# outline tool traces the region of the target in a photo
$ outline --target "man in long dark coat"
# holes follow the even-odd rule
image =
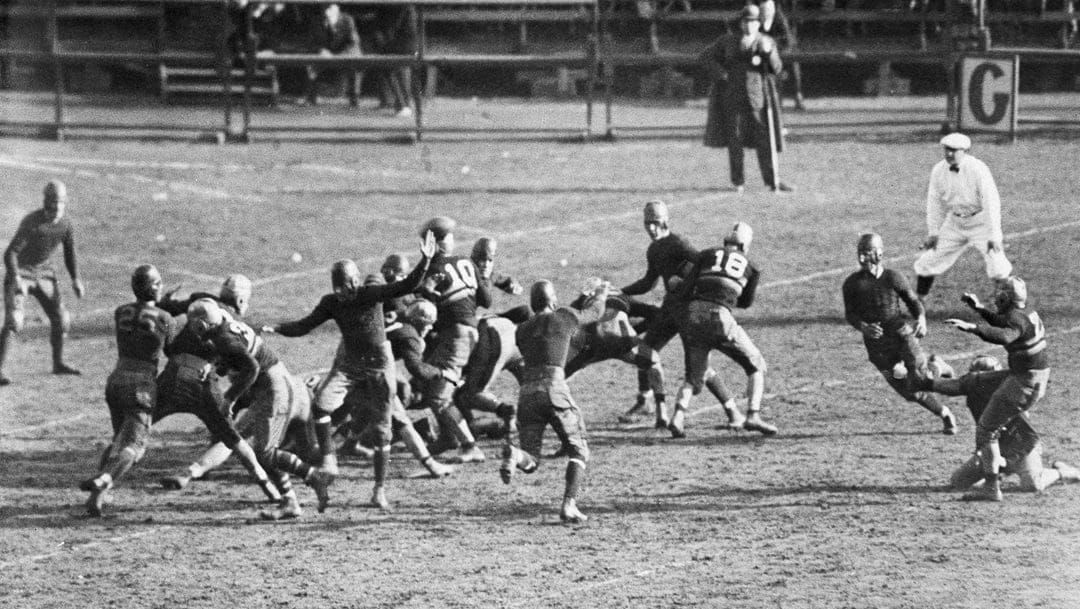
[[[707,147],[728,148],[731,181],[737,191],[742,192],[745,184],[744,165],[744,147],[756,149],[760,169],[766,186],[775,192],[787,192],[794,189],[778,181],[778,155],[783,149],[782,124],[777,76],[783,68],[775,40],[760,32],[760,9],[755,5],[747,5],[742,12],[739,34],[726,34],[704,51],[701,59],[713,81],[704,142]]]

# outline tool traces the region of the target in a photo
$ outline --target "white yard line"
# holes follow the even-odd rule
[[[186,182],[162,180],[157,178],[135,174],[120,174],[82,169],[73,169],[67,166],[55,165],[38,162],[34,160],[24,160],[20,157],[0,154],[0,165],[24,170],[45,172],[54,174],[58,173],[93,178],[101,178],[109,180],[128,180],[132,182],[151,184],[157,187],[213,200],[233,200],[257,203],[262,203],[266,201],[265,197],[254,195],[230,193],[220,189],[210,188]],[[60,160],[68,165],[78,163],[68,160]]]
[[[125,535],[118,535],[72,546],[69,548],[47,553],[18,558],[7,562],[0,562],[0,571],[4,571],[17,565],[24,565],[28,562],[38,562],[85,549],[91,549],[109,544],[116,544],[158,534],[164,530],[174,528],[170,526],[157,526],[149,529]],[[64,544],[61,544],[62,549]]]

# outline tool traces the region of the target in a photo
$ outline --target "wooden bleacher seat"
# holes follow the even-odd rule
[[[160,99],[164,104],[173,103],[178,99],[219,98],[223,94],[224,88],[219,70],[209,67],[172,66],[162,63],[159,67],[160,89]],[[251,83],[251,94],[256,98],[264,100],[271,106],[276,106],[280,92],[276,69],[272,66],[255,68]],[[245,70],[241,68],[232,68],[229,74],[230,79],[229,92],[235,96],[242,95],[245,91]]]

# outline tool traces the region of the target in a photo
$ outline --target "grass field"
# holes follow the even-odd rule
[[[883,234],[891,266],[907,272],[925,232],[923,200],[929,168],[941,155],[933,138],[805,138],[798,138],[783,158],[784,174],[799,190],[779,198],[756,186],[754,158],[747,159],[751,186],[741,197],[727,190],[726,158],[691,141],[665,139],[586,145],[551,142],[445,142],[412,146],[285,143],[219,147],[184,143],[0,140],[0,241],[7,242],[23,214],[39,206],[41,184],[53,177],[67,180],[89,294],[80,302],[63,286],[76,319],[68,359],[85,373],[76,379],[49,375],[47,329],[36,305],[5,370],[17,383],[0,391],[0,607],[472,607],[1079,607],[1080,599],[1080,512],[1076,487],[1055,487],[1040,496],[1009,492],[1003,505],[968,504],[941,488],[973,446],[974,425],[959,400],[951,402],[962,424],[957,437],[941,436],[939,420],[892,394],[866,360],[859,335],[843,322],[840,282],[855,269],[854,240],[867,229]],[[549,277],[566,299],[587,276],[600,275],[620,286],[644,274],[646,239],[639,216],[644,202],[657,196],[672,205],[673,228],[700,247],[716,244],[736,219],[754,225],[751,257],[765,273],[757,304],[739,317],[769,362],[765,416],[782,429],[774,439],[714,429],[723,416],[709,398],[696,400],[685,439],[616,421],[632,400],[635,374],[626,364],[600,364],[577,375],[570,384],[586,416],[593,455],[581,508],[593,518],[583,527],[563,527],[557,517],[564,463],[555,460],[506,487],[498,480],[496,460],[464,467],[444,481],[407,479],[416,462],[396,450],[388,490],[392,512],[366,509],[372,471],[365,461],[345,460],[328,512],[317,515],[310,489],[300,488],[306,516],[289,524],[258,521],[261,494],[235,462],[182,492],[163,492],[155,481],[198,455],[206,442],[196,419],[183,414],[163,422],[144,461],[117,488],[105,518],[88,519],[76,483],[91,473],[109,428],[102,390],[115,356],[110,311],[130,298],[127,279],[133,266],[150,261],[184,291],[216,288],[226,273],[243,272],[255,281],[252,325],[302,316],[329,290],[329,265],[348,256],[373,271],[388,252],[415,253],[417,225],[434,214],[457,218],[461,249],[482,235],[499,239],[499,268],[527,283]],[[973,153],[991,166],[1002,192],[1007,249],[1047,325],[1054,369],[1050,391],[1034,415],[1050,460],[1080,461],[1075,413],[1080,374],[1069,354],[1080,347],[1075,261],[1080,238],[1075,142],[1038,138],[1002,146],[978,139]],[[932,330],[924,345],[964,369],[973,352],[1003,353],[944,325],[943,319],[964,314],[961,292],[991,293],[980,258],[972,251],[938,282],[928,302]],[[330,325],[303,339],[268,339],[293,372],[311,372],[330,364],[337,335]],[[677,340],[663,352],[673,391],[683,371]],[[738,367],[717,358],[714,363],[736,391],[745,385]],[[522,300],[500,294],[496,310]],[[494,441],[481,444],[494,458]]]

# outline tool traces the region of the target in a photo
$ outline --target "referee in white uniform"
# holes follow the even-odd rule
[[[1012,265],[1004,254],[999,193],[990,171],[984,162],[968,154],[971,144],[970,138],[960,133],[951,133],[942,138],[940,142],[944,149],[944,158],[933,167],[930,176],[926,206],[928,236],[923,245],[923,251],[913,264],[917,277],[916,293],[923,300],[929,292],[936,276],[948,270],[968,247],[977,247],[984,257],[987,275],[994,280],[1004,279],[1012,273]]]

